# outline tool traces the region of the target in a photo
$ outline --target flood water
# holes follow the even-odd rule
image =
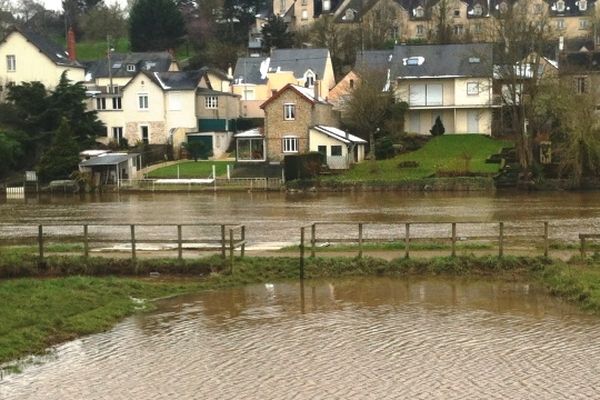
[[[317,282],[257,285],[227,290],[212,291],[162,302],[157,311],[129,318],[108,332],[89,336],[60,346],[39,362],[26,366],[22,373],[5,376],[0,382],[1,399],[314,399],[388,399],[600,399],[600,325],[597,318],[585,315],[528,285],[504,282],[430,279],[407,280],[384,278],[362,278]]]
[[[299,239],[299,227],[313,221],[372,221],[389,224],[410,221],[477,221],[489,222],[506,221],[506,233],[542,233],[544,227],[536,221],[550,221],[550,234],[552,238],[574,241],[579,233],[599,232],[600,226],[600,192],[496,193],[319,193],[297,194],[275,193],[177,193],[113,194],[90,195],[82,197],[45,197],[23,200],[0,200],[0,237],[15,236],[36,233],[34,227],[27,233],[22,229],[7,226],[7,224],[24,223],[192,223],[207,222],[245,224],[247,228],[247,238],[250,243]],[[448,235],[450,227],[415,226],[411,232],[414,236],[438,234]],[[403,235],[403,227],[365,227],[365,237],[386,233]],[[476,235],[491,227],[467,224],[459,227],[459,235]],[[330,228],[332,234],[341,227],[332,228],[323,227],[323,232]],[[156,232],[165,230],[160,228],[147,228]]]

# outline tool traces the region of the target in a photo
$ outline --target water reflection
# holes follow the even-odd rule
[[[429,279],[425,280],[402,280],[379,278],[260,285],[210,292],[163,301],[156,312],[128,319],[109,332],[90,336],[64,345],[41,364],[27,366],[22,374],[7,376],[0,384],[0,399],[188,399],[211,398],[225,399],[338,398],[436,398],[453,399],[476,398],[598,398],[600,385],[600,347],[594,345],[600,338],[600,327],[596,318],[586,316],[527,285],[507,282]]]

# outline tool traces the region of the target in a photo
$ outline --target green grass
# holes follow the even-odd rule
[[[157,169],[148,174],[148,178],[177,178],[177,168],[179,165],[179,178],[208,178],[212,173],[212,166],[215,165],[217,176],[222,176],[226,174],[227,164],[233,166],[235,163],[228,161],[200,161],[196,162],[192,161],[183,161],[170,166]]]
[[[107,50],[107,43],[104,41],[83,41],[81,42],[77,42],[76,47],[77,55],[77,59],[81,61],[88,61],[106,58]],[[112,47],[116,53],[127,53],[130,47],[129,38],[118,38],[113,40],[112,41]]]
[[[491,175],[497,172],[499,168],[499,164],[486,164],[485,160],[491,155],[497,153],[504,147],[511,146],[511,142],[497,140],[481,135],[455,135],[449,134],[433,139],[420,149],[413,152],[403,154],[391,159],[372,162],[368,161],[356,165],[351,169],[343,174],[324,179],[343,181],[396,181],[420,179],[433,176],[465,176],[471,174]],[[418,166],[414,168],[400,168],[399,164],[406,161],[418,161]],[[468,161],[464,156],[468,156]]]
[[[394,241],[383,243],[363,243],[362,247],[364,251],[404,250],[406,245],[404,241]],[[410,246],[410,251],[429,250],[450,250],[452,246],[450,242],[442,242],[438,241],[428,242],[417,242],[411,241]],[[324,247],[316,247],[315,252],[335,252],[358,251],[359,247],[358,244],[334,244]],[[458,242],[455,249],[464,250],[484,250],[497,248],[497,245],[492,243],[484,243],[478,242],[464,243]],[[295,246],[288,246],[280,249],[279,252],[295,251],[299,250],[297,245]],[[310,251],[310,244],[308,244],[305,250]]]

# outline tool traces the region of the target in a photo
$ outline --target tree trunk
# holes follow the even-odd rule
[[[375,132],[373,131],[371,131],[369,137],[369,152],[368,159],[373,160],[375,160],[376,159],[375,154]]]

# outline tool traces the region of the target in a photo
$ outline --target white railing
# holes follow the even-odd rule
[[[122,179],[119,185],[119,189],[126,190],[156,191],[192,191],[229,189],[252,190],[279,190],[283,183],[281,178],[261,178],[221,178],[202,180],[197,180],[189,179],[185,180],[151,179]]]

